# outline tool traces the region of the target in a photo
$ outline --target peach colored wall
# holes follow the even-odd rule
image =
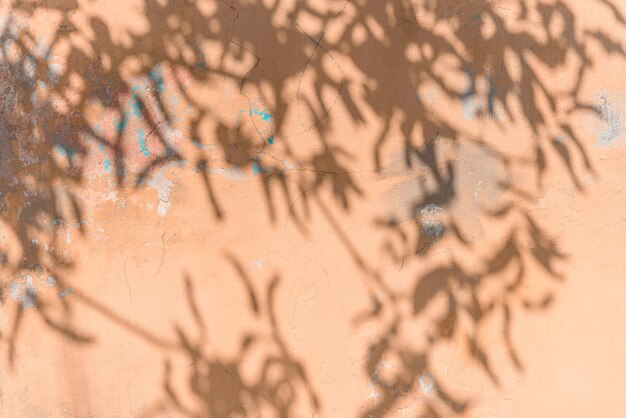
[[[0,0],[0,338],[0,417],[622,417],[626,416],[626,87],[625,83],[626,3],[619,0],[300,0]]]

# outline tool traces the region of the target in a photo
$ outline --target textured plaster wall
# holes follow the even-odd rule
[[[626,9],[624,1],[473,0],[359,1],[161,0],[0,1],[0,417],[626,417],[626,85]]]

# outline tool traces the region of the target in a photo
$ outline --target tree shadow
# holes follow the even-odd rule
[[[467,409],[469,400],[455,397],[438,376],[431,356],[437,345],[459,340],[496,386],[499,374],[475,331],[495,316],[501,317],[503,342],[515,367],[523,367],[510,336],[514,312],[547,308],[555,297],[550,291],[538,300],[530,300],[522,290],[538,266],[545,278],[561,279],[557,264],[567,257],[530,211],[534,195],[542,190],[549,166],[563,167],[577,192],[585,193],[585,179],[596,174],[573,120],[583,112],[602,113],[582,97],[582,84],[602,56],[625,55],[623,43],[607,30],[586,30],[567,2],[517,1],[506,7],[490,1],[459,2],[455,0],[334,2],[229,1],[195,2],[138,1],[144,31],[118,34],[108,18],[84,11],[75,0],[60,0],[46,3],[15,1],[0,24],[0,83],[0,210],[6,237],[0,256],[8,280],[1,295],[6,308],[6,293],[14,301],[11,327],[6,337],[9,363],[14,363],[17,340],[25,311],[34,312],[49,326],[78,342],[93,341],[72,318],[68,293],[143,338],[158,340],[80,292],[77,283],[68,281],[73,261],[61,251],[68,227],[89,233],[78,192],[95,164],[121,189],[144,186],[155,172],[173,162],[189,163],[202,179],[215,222],[228,223],[226,199],[215,190],[213,174],[219,169],[255,174],[270,224],[289,219],[306,235],[314,206],[331,226],[361,274],[372,299],[372,310],[359,315],[356,322],[374,321],[382,327],[378,340],[372,344],[364,369],[378,392],[374,402],[363,406],[363,416],[384,416],[415,388],[430,388],[423,416],[442,416]],[[267,335],[245,334],[237,356],[227,359],[205,353],[206,330],[194,300],[190,279],[186,279],[190,306],[197,320],[197,340],[179,326],[176,341],[159,344],[160,349],[184,352],[190,358],[189,389],[203,407],[200,416],[249,416],[262,403],[278,416],[293,416],[295,394],[303,391],[315,410],[322,406],[304,372],[304,361],[295,360],[284,343],[271,307],[277,279],[270,282],[265,306],[250,288],[250,309],[270,325]],[[380,126],[366,152],[372,157],[370,174],[384,176],[394,141],[402,142],[402,174],[411,178],[414,198],[404,200],[409,220],[387,215],[372,220],[372,228],[380,239],[381,257],[415,278],[410,295],[391,286],[392,277],[366,258],[335,213],[349,216],[354,207],[368,203],[366,182],[359,177],[353,139],[336,137],[335,131],[346,121],[334,115],[341,109],[354,127]],[[477,205],[481,217],[507,226],[498,239],[467,233],[468,221],[458,207],[463,198],[463,157],[470,153],[486,155],[501,172],[492,183],[495,203]],[[200,85],[214,90],[225,80],[234,85],[245,107],[233,116],[193,92]],[[256,382],[245,382],[237,368],[250,352],[265,345],[273,347]],[[507,128],[523,126],[529,133],[522,155],[510,153],[483,126],[496,127],[505,142]],[[165,360],[164,402],[185,414],[196,414],[179,400],[170,378],[173,369]],[[412,347],[404,325],[427,317],[426,345],[418,349]],[[27,26],[43,10],[56,19],[53,36],[39,38],[37,28]],[[607,9],[620,30],[626,24],[618,6],[607,0],[598,0],[596,7]],[[387,356],[396,360],[394,377],[378,376]],[[534,186],[514,177],[519,170],[535,171]],[[444,245],[455,250],[443,261],[431,256]],[[570,76],[558,89],[554,87],[554,73]],[[231,261],[246,284],[246,274],[233,256]],[[303,134],[315,139],[315,145],[301,143]],[[467,258],[482,266],[468,268]],[[479,249],[494,244],[487,255]],[[280,212],[281,198],[288,210]]]

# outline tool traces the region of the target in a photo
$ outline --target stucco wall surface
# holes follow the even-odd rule
[[[626,2],[619,0],[95,0],[0,0],[0,417],[318,417],[625,418],[626,414]]]

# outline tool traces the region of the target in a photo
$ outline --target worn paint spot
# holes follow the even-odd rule
[[[492,77],[486,75],[483,79],[483,88],[479,95],[477,88],[477,79],[472,69],[466,69],[464,73],[466,80],[466,85],[460,96],[461,101],[463,108],[463,114],[466,120],[472,120],[477,116],[487,114],[497,120],[501,119],[495,109],[496,100],[496,90],[495,83]]]
[[[9,286],[9,294],[12,299],[16,302],[20,304],[25,309],[33,309],[36,304],[36,289],[33,284],[33,280],[30,274],[25,277],[23,284],[18,281],[13,281]]]
[[[139,119],[142,115],[142,110],[141,103],[139,99],[138,90],[140,89],[139,86],[134,86],[132,90],[131,99],[130,105],[132,114]]]
[[[122,115],[121,119],[115,118],[116,130],[118,133],[122,133],[123,132],[128,121],[128,120],[125,113],[124,115]]]
[[[168,179],[165,175],[162,170],[158,170],[153,176],[147,183],[148,185],[156,190],[158,194],[157,212],[160,217],[165,217],[169,206],[169,197],[171,189],[173,186],[173,182]]]
[[[266,262],[265,258],[259,258],[250,262],[250,267],[256,269],[260,269],[266,266]]]
[[[47,76],[50,83],[54,85],[58,83],[62,74],[64,69],[62,65],[58,63],[49,63],[47,71]]]
[[[115,202],[118,200],[117,195],[117,191],[113,190],[115,191],[110,191],[105,198],[105,200]]]
[[[460,96],[462,103],[463,108],[463,112],[464,118],[471,121],[479,110],[479,106],[476,100],[476,90],[474,76],[471,70],[467,69],[465,72],[466,82],[466,86]]]
[[[72,148],[70,145],[60,144],[55,144],[53,148],[56,153],[65,157],[71,160],[76,154],[76,153]]]
[[[610,97],[608,93],[604,92],[597,96],[596,103],[596,108],[599,113],[599,124],[597,124],[596,129],[597,145],[602,146],[612,145],[626,131],[626,127],[623,122],[622,117],[622,112],[618,103],[615,99]]]
[[[204,52],[198,50],[200,57],[196,62],[196,64],[195,64],[197,68],[202,69],[206,68],[205,60],[205,56]]]
[[[263,171],[262,167],[256,162],[252,162],[252,174],[255,175],[262,173]]]
[[[145,156],[149,156],[150,152],[147,146],[144,130],[142,129],[138,129],[137,132],[138,139],[140,150],[140,152]]]
[[[229,168],[217,167],[212,167],[207,169],[207,172],[212,175],[217,175],[228,178],[234,180],[241,180],[245,178],[246,174],[238,167]]]
[[[262,121],[268,121],[272,119],[272,115],[268,112],[265,110],[260,110],[253,107],[250,107],[249,113],[251,117],[253,114],[256,115],[260,116]]]
[[[424,395],[428,395],[432,390],[434,387],[434,381],[433,377],[426,373],[422,373],[419,378],[418,381],[421,390]]]
[[[164,79],[161,68],[157,64],[152,70],[148,72],[148,76],[150,80],[154,83],[158,92],[163,92],[165,88],[165,84]]]
[[[435,239],[439,239],[444,233],[444,225],[440,218],[442,217],[443,213],[443,209],[433,204],[428,204],[420,211],[421,225],[423,232],[428,236]]]
[[[390,362],[383,360],[381,360],[376,366],[375,370],[370,376],[368,380],[368,388],[370,389],[370,393],[366,399],[373,399],[374,404],[378,404],[383,395],[378,391],[377,386],[387,387],[384,383],[380,381],[379,374],[383,370],[388,370],[392,367]]]
[[[52,276],[48,276],[47,281],[49,287],[56,287],[58,283],[57,279]]]

